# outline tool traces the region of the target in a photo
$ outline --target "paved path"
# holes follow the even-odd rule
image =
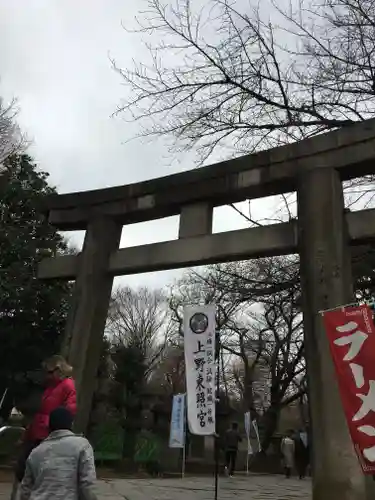
[[[98,481],[98,493],[99,500],[214,500],[213,479],[198,477],[183,479],[114,479]],[[255,476],[232,478],[220,478],[218,500],[278,500],[311,499],[311,484],[309,480],[301,481],[294,479],[287,480],[281,476]],[[0,488],[0,500],[10,500],[10,484],[1,483]]]

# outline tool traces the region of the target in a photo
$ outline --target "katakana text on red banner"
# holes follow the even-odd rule
[[[367,474],[375,474],[375,329],[370,308],[365,305],[341,308],[324,313],[323,318],[335,367],[343,406],[353,443],[363,470]]]

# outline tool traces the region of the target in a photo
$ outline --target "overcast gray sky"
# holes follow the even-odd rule
[[[145,53],[138,37],[126,34],[121,25],[122,20],[131,25],[144,4],[143,0],[126,1],[122,0],[0,0],[0,93],[7,99],[18,98],[20,108],[19,123],[33,142],[30,151],[42,169],[51,173],[51,182],[61,192],[76,191],[129,183],[169,174],[184,169],[193,168],[192,156],[180,156],[173,161],[161,141],[152,143],[124,142],[136,134],[137,128],[111,116],[120,100],[125,97],[125,90],[118,75],[112,70],[108,55],[115,57],[123,66],[130,63],[132,58],[140,60]],[[125,227],[122,247],[177,238],[178,218]],[[223,207],[215,211],[214,232],[245,227],[246,222],[231,209]],[[163,286],[180,274],[175,272],[164,272],[123,278],[123,282],[133,285]],[[275,204],[264,201],[253,204],[254,217],[260,217],[274,208]]]

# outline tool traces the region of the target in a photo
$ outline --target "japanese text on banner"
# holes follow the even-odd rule
[[[178,394],[173,396],[172,412],[171,417],[170,429],[169,448],[183,448],[185,445],[185,394]]]
[[[324,313],[323,318],[337,375],[341,398],[352,440],[363,470],[367,474],[375,474],[375,329],[370,308],[365,305],[349,307]]]
[[[211,435],[215,433],[215,381],[216,377],[215,354],[215,306],[210,305],[206,306],[187,306],[184,310],[184,332],[185,356],[187,391],[187,409],[189,429],[193,434],[204,435]]]

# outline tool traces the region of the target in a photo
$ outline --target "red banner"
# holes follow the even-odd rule
[[[375,329],[370,308],[365,305],[352,307],[347,307],[324,313],[323,318],[337,375],[342,402],[352,440],[364,473],[369,474],[375,474]]]

